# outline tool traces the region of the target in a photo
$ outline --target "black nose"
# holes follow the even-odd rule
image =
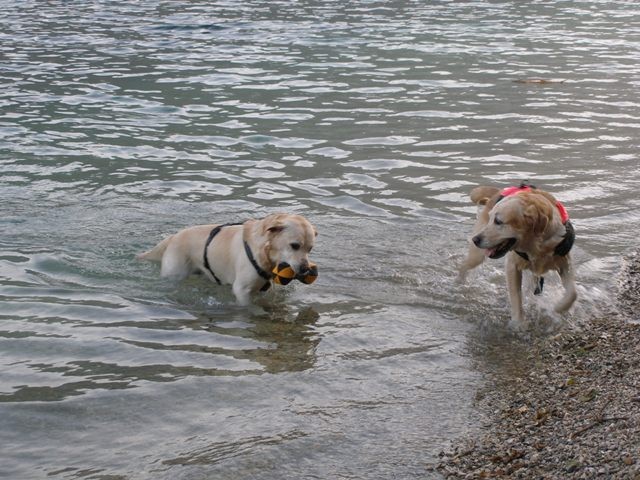
[[[477,235],[472,238],[472,242],[478,247],[479,247],[482,241],[482,237],[479,235]]]

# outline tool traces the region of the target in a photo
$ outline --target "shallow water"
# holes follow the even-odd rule
[[[9,478],[430,478],[425,467],[450,440],[477,427],[473,397],[483,378],[477,363],[492,367],[484,345],[514,345],[504,327],[508,317],[500,260],[483,266],[464,287],[454,284],[455,264],[462,258],[475,212],[466,195],[474,184],[512,184],[526,178],[557,195],[568,207],[579,236],[574,251],[581,299],[570,314],[560,319],[549,311],[559,281],[549,277],[543,298],[527,298],[527,311],[537,326],[534,335],[580,323],[611,308],[620,254],[637,244],[640,219],[638,143],[640,70],[639,7],[629,2],[554,2],[542,4],[424,2],[283,2],[67,3],[5,2],[0,37],[0,403],[1,476]],[[277,211],[299,212],[309,218],[321,232],[312,258],[321,268],[317,283],[276,289],[252,309],[235,308],[231,293],[195,277],[177,286],[159,279],[157,266],[134,262],[133,256],[184,225],[240,220]],[[515,83],[525,78],[551,78],[556,84]]]

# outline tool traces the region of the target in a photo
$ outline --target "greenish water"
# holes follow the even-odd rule
[[[462,258],[475,212],[465,195],[476,184],[513,184],[525,178],[554,193],[568,207],[579,236],[574,252],[581,300],[565,319],[549,312],[559,282],[549,277],[543,298],[527,298],[527,312],[543,331],[585,321],[610,306],[620,254],[637,244],[640,171],[638,149],[640,67],[639,7],[629,2],[321,2],[3,2],[0,45],[0,475],[5,478],[136,479],[431,478],[426,467],[451,440],[479,425],[472,399],[492,358],[483,357],[483,345],[502,341],[508,313],[499,260],[484,266],[464,287],[454,284],[456,263]],[[320,232],[312,259],[321,269],[317,283],[274,289],[258,309],[237,308],[230,291],[196,278],[177,285],[159,279],[157,266],[134,262],[134,255],[185,225],[237,221],[278,211],[307,215]],[[541,85],[513,82],[522,78],[548,78],[562,82]]]

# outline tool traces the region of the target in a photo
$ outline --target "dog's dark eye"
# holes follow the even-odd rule
[[[290,245],[293,250],[299,250],[301,246],[299,243],[291,243]]]
[[[504,222],[497,217],[494,218],[494,223],[497,225],[502,225]]]

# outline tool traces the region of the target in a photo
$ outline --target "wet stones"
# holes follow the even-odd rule
[[[623,257],[621,269],[618,279],[618,299],[620,308],[623,313],[629,316],[632,320],[640,321],[640,249],[634,252],[624,257]]]
[[[446,478],[614,478],[640,480],[640,324],[630,322],[622,316],[613,316],[592,322],[581,331],[568,331],[551,338],[540,339],[529,346],[528,370],[507,381],[502,377],[492,376],[492,387],[475,397],[477,405],[491,421],[481,437],[461,439],[458,444],[441,453],[440,462],[431,466]]]

